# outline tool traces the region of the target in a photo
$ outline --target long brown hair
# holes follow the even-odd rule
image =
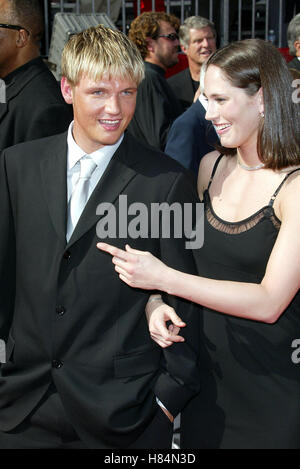
[[[295,99],[295,90],[292,85],[293,79],[285,61],[281,54],[271,43],[258,39],[249,39],[229,44],[216,52],[208,59],[207,68],[211,65],[218,66],[232,86],[243,89],[248,96],[253,96],[261,87],[263,92],[264,108],[264,116],[260,120],[258,131],[257,148],[258,156],[267,168],[279,170],[286,167],[300,164],[300,110],[299,99]],[[217,147],[223,153],[229,155],[235,154],[237,149]]]

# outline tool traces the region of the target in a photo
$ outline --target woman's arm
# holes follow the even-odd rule
[[[300,212],[297,206],[300,192],[300,178],[292,177],[284,191],[281,203],[282,225],[268,263],[265,275],[260,284],[215,280],[184,273],[170,268],[149,253],[135,250],[126,245],[126,252],[103,243],[98,244],[99,248],[112,254],[116,270],[122,280],[132,287],[160,290],[172,295],[176,295],[222,313],[239,317],[267,323],[275,323],[297,292],[300,286]]]

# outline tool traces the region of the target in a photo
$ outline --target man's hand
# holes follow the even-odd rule
[[[175,342],[184,342],[185,339],[179,333],[181,328],[187,326],[176,313],[174,309],[162,301],[158,302],[151,302],[151,296],[149,302],[146,306],[146,314],[151,338],[161,347],[165,348],[171,345]],[[173,323],[167,326],[168,321]]]

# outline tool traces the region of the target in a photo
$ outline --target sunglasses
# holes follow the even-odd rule
[[[18,25],[4,24],[0,23],[0,28],[10,29],[17,30],[25,30],[28,35],[30,35],[30,33],[27,29],[23,27]]]
[[[157,38],[165,38],[171,41],[174,41],[179,39],[179,37],[177,33],[172,33],[168,34],[164,34],[156,36],[155,40]]]

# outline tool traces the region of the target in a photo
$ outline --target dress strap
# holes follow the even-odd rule
[[[223,156],[223,154],[219,155],[219,156],[215,162],[214,166],[213,167],[212,171],[208,184],[207,190],[208,190],[210,186],[216,171],[220,161]]]
[[[295,172],[300,170],[300,168],[297,168],[287,174],[274,193],[271,198],[268,205],[272,207],[274,203],[274,201],[279,192],[283,185],[290,175],[291,175]]]

